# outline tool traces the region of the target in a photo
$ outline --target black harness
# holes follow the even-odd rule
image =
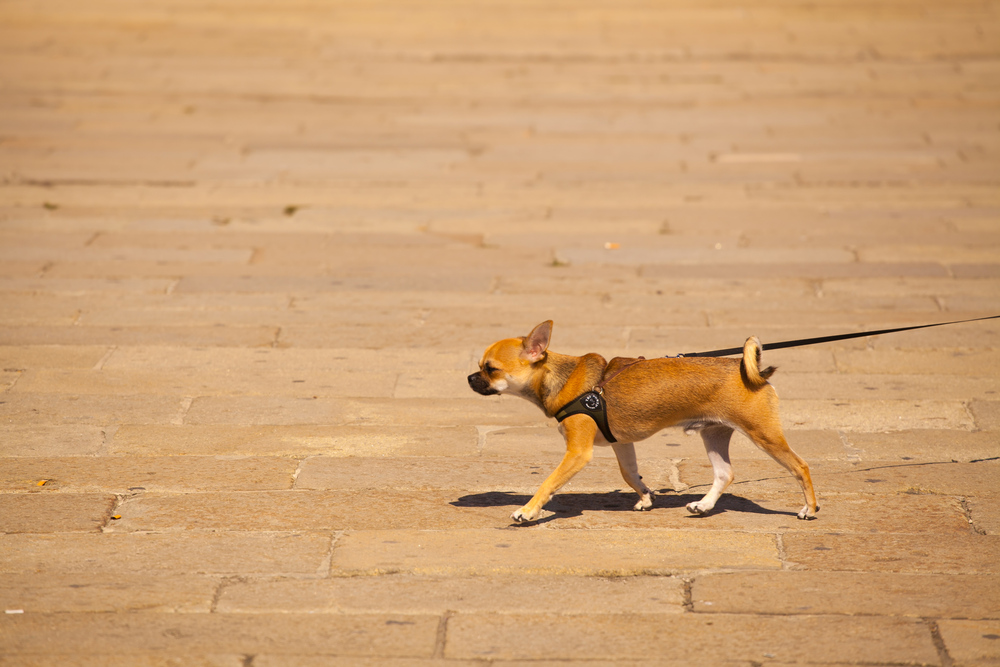
[[[592,418],[597,425],[605,439],[610,443],[618,442],[612,434],[608,424],[606,400],[596,391],[590,391],[578,397],[560,409],[554,416],[560,423],[568,417],[579,414],[585,414]]]

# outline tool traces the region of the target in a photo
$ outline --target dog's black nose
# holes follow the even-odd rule
[[[479,373],[474,373],[468,376],[468,383],[473,390],[483,395],[492,395],[497,393],[490,385],[488,381]]]

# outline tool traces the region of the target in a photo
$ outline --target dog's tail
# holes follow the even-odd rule
[[[745,383],[752,389],[757,389],[762,387],[767,384],[768,378],[776,371],[776,367],[770,366],[760,371],[760,366],[762,346],[758,338],[752,335],[745,343],[743,350],[743,357],[741,363],[741,375]]]

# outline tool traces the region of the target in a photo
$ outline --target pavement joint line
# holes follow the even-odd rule
[[[331,536],[330,543],[327,553],[317,569],[317,574],[324,578],[330,578],[332,575],[332,566],[334,551],[338,542],[346,530],[335,531]]]
[[[443,659],[447,642],[447,632],[449,620],[454,616],[456,612],[451,610],[446,610],[440,617],[436,632],[434,649],[432,654],[432,658],[437,659]]]
[[[964,496],[960,498],[959,503],[965,518],[968,522],[970,529],[974,534],[987,536],[987,531],[976,525],[968,502],[968,498]]]
[[[939,658],[941,662],[941,667],[954,667],[954,662],[948,651],[947,647],[942,636],[936,619],[929,618],[922,619],[927,626],[930,633],[933,644],[938,653]]]
[[[298,477],[302,471],[303,465],[309,460],[315,458],[320,455],[316,455],[314,456],[310,456],[304,457],[299,459],[295,470],[293,472],[291,478],[291,482],[289,490],[295,489],[296,482]]]
[[[102,370],[104,366],[107,362],[113,355],[117,351],[118,347],[117,345],[113,345],[101,358],[92,368],[91,370],[97,371]]]
[[[180,426],[184,425],[185,418],[190,409],[193,402],[196,397],[188,397],[181,398],[179,410],[171,420],[172,425]]]

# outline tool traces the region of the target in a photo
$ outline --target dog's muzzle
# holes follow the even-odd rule
[[[483,377],[481,373],[474,373],[468,376],[468,382],[471,388],[479,394],[488,396],[497,394],[499,392],[492,388],[488,380]]]

